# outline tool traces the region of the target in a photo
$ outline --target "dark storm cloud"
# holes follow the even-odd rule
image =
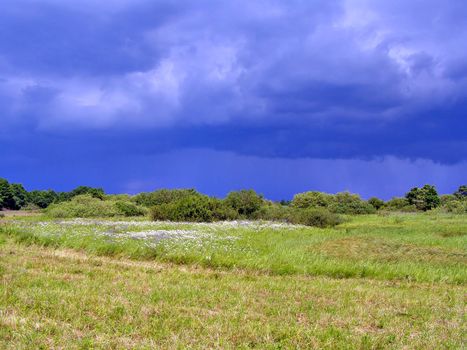
[[[289,159],[362,159],[369,162],[390,156],[411,161],[418,159],[449,164],[465,161],[467,157],[465,125],[467,106],[467,21],[467,4],[463,1],[372,1],[368,0],[258,1],[178,1],[114,0],[104,1],[14,0],[3,2],[0,18],[0,156],[4,159],[22,159],[24,164],[66,162],[70,157],[83,164],[114,157],[141,165],[136,159],[148,159],[188,149],[208,149],[228,154],[276,159],[278,164]]]

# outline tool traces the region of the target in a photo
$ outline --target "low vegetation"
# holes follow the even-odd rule
[[[453,194],[439,196],[433,186],[411,189],[404,198],[394,198],[386,202],[375,197],[366,200],[347,192],[332,194],[313,191],[298,194],[290,201],[272,202],[251,190],[232,191],[223,199],[206,196],[192,189],[162,190],[134,195],[108,195],[101,189],[81,186],[71,192],[27,191],[20,185],[1,180],[0,185],[0,207],[8,210],[0,213],[0,348],[11,349],[42,348],[148,348],[265,348],[347,348],[370,349],[395,348],[459,349],[465,345],[467,267],[467,187],[462,186]]]
[[[45,211],[46,214],[55,218],[70,218],[79,217],[84,218],[100,216],[101,217],[111,217],[124,216],[128,217],[133,216],[141,216],[146,214],[149,212],[146,208],[139,206],[127,199],[108,198],[106,201],[88,194],[74,196],[71,200],[55,204],[51,204]]]
[[[466,243],[467,222],[465,215],[428,213],[418,214],[366,215],[350,218],[336,227],[320,228],[261,221],[226,221],[215,223],[184,223],[136,220],[89,220],[79,219],[58,221],[40,217],[29,217],[7,220],[7,224],[0,226],[0,234],[20,242],[45,246],[69,248],[86,251],[90,253],[138,259],[156,259],[163,262],[190,264],[225,269],[239,268],[273,274],[293,274],[320,275],[337,278],[371,278],[383,280],[409,280],[423,282],[442,282],[452,284],[462,284],[467,282],[467,271],[464,266],[467,262]],[[323,226],[321,222],[312,221],[311,226]],[[314,220],[323,220],[320,213]]]
[[[464,321],[465,287],[440,284],[421,284],[408,281],[392,282],[363,279],[331,279],[324,277],[275,276],[235,271],[220,272],[215,270],[197,267],[184,268],[169,264],[140,262],[91,256],[66,250],[21,245],[7,240],[3,244],[0,259],[2,283],[0,287],[0,348],[7,349],[31,348],[102,349],[170,349],[179,348],[202,349],[292,348],[363,349],[461,349],[466,331]]]
[[[387,213],[353,216],[337,226],[324,229],[276,222],[252,221],[226,221],[214,223],[188,223],[146,221],[142,218],[120,219],[51,219],[47,216],[5,217],[0,226],[0,348],[10,349],[27,348],[148,348],[172,349],[177,348],[265,348],[345,348],[368,349],[388,348],[439,349],[460,349],[465,343],[465,300],[467,280],[467,216],[428,211],[424,213]]]
[[[413,188],[402,198],[394,198],[386,202],[374,196],[365,202],[359,195],[346,192],[331,194],[315,191],[311,191],[298,194],[290,201],[272,202],[252,190],[243,190],[231,192],[223,199],[206,196],[193,189],[158,190],[134,195],[106,195],[103,189],[81,186],[70,192],[38,191],[27,192],[21,184],[11,184],[6,180],[0,178],[0,209],[18,210],[43,209],[48,216],[55,218],[126,217],[147,216],[156,221],[193,222],[212,222],[230,220],[267,220],[325,228],[335,226],[345,221],[345,216],[392,212],[415,212],[434,211],[457,214],[467,213],[467,186],[463,185],[453,194],[439,196],[434,186],[426,185],[421,188]]]

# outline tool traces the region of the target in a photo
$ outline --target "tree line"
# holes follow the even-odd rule
[[[223,220],[252,219],[272,220],[323,227],[336,225],[342,221],[342,214],[350,215],[371,214],[380,211],[394,211],[411,212],[437,210],[454,213],[467,213],[467,185],[462,185],[454,193],[440,196],[433,185],[411,188],[404,196],[385,201],[376,197],[365,200],[358,195],[347,192],[332,194],[316,191],[310,191],[296,194],[291,201],[283,201],[277,202],[268,200],[253,190],[232,191],[223,199],[208,196],[200,193],[193,189],[162,189],[151,192],[145,192],[134,195],[107,195],[102,188],[80,186],[69,192],[41,191],[28,191],[20,184],[10,184],[6,179],[0,179],[0,209],[18,210],[23,209],[44,209],[47,214],[54,217],[101,217],[150,215],[153,220],[186,221],[208,222]]]
[[[101,188],[94,188],[86,186],[80,186],[69,192],[56,192],[52,190],[39,190],[27,191],[22,184],[13,183],[9,183],[6,179],[0,178],[0,209],[16,210],[25,209],[44,209],[55,203],[59,203],[71,200],[75,196],[88,194],[96,198],[105,199],[105,191]]]

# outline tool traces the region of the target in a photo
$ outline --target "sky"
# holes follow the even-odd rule
[[[204,193],[221,197],[233,189],[253,188],[271,199],[290,199],[297,192],[312,190],[331,192],[350,190],[367,198],[374,195],[386,199],[402,195],[415,185],[434,184],[441,193],[451,193],[467,181],[467,4],[466,0],[254,0],[206,0],[176,1],[144,0],[3,0],[0,15],[0,177],[24,184],[27,189],[70,190],[79,185],[102,187],[109,193],[134,193],[162,188],[195,188]]]

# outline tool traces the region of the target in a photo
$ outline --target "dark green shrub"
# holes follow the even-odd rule
[[[225,199],[225,203],[238,212],[239,215],[246,218],[251,218],[253,213],[259,210],[263,204],[263,197],[255,192],[254,190],[241,190],[239,191],[234,191],[229,193]]]
[[[37,211],[42,209],[38,206],[32,203],[28,203],[25,207],[22,208],[22,210],[29,211]]]
[[[458,189],[454,194],[457,198],[457,199],[462,200],[466,200],[467,198],[467,185],[460,185]]]
[[[69,200],[77,196],[84,195],[89,195],[95,198],[102,199],[104,199],[105,195],[104,189],[100,188],[96,188],[85,186],[80,186],[69,192],[64,194],[63,200]]]
[[[424,185],[421,189],[416,187],[411,189],[405,196],[405,197],[410,205],[414,205],[417,209],[425,211],[436,208],[440,205],[440,199],[436,190],[434,186],[428,185]]]
[[[46,212],[50,217],[64,218],[83,217],[81,218],[94,217],[113,217],[121,215],[121,214],[113,201],[106,201],[93,197],[90,195],[80,195],[74,197],[71,201],[52,204],[47,208]]]
[[[122,201],[126,202],[130,202],[134,203],[134,197],[131,196],[127,194],[107,194],[104,196],[104,200]]]
[[[448,195],[441,195],[440,198],[440,206],[444,206],[448,203],[452,201],[455,201],[459,199],[454,195],[446,194]]]
[[[34,191],[29,192],[27,196],[27,202],[30,204],[36,205],[40,208],[46,208],[51,204],[57,201],[58,201],[58,197],[59,197],[57,193],[51,190],[43,191],[34,190]]]
[[[373,198],[368,199],[368,203],[374,207],[377,210],[383,207],[384,205],[384,201],[376,197],[371,197]]]
[[[224,201],[195,193],[196,194],[182,198],[172,203],[165,203],[154,206],[150,208],[150,216],[152,220],[169,221],[208,222],[226,220],[234,220],[238,218],[238,212],[229,206]]]
[[[190,196],[181,199],[177,201],[172,204],[170,204],[173,210],[172,214],[173,216],[173,221],[205,222],[212,222],[214,219],[212,211],[210,205],[210,199],[205,196]]]
[[[342,218],[338,214],[332,213],[325,208],[299,208],[287,207],[279,205],[270,205],[268,206],[263,206],[260,210],[256,212],[255,217],[257,219],[272,221],[278,221],[296,224],[319,227],[332,227],[343,222]]]
[[[324,208],[310,208],[306,209],[296,209],[290,217],[290,221],[295,224],[300,224],[310,226],[321,227],[319,228],[333,227],[343,222],[343,220],[338,214],[332,213],[328,210]]]
[[[14,209],[15,207],[15,203],[9,182],[7,180],[0,178],[0,210],[3,208],[10,209]]]
[[[399,211],[404,208],[410,205],[407,199],[405,198],[395,197],[385,203],[383,208],[386,210],[395,211]]]
[[[188,196],[171,203],[165,203],[151,207],[150,215],[153,220],[160,220],[198,222],[211,222],[217,220],[213,210],[216,205],[214,204],[212,199],[206,196],[198,194],[193,194],[195,195]],[[219,212],[218,215],[222,215]]]
[[[340,214],[349,214],[353,215],[364,214],[370,214],[375,213],[376,209],[373,206],[361,199],[359,195],[346,192],[340,192],[333,196],[332,202],[329,206],[329,211]]]
[[[326,193],[315,191],[310,191],[302,193],[296,194],[293,198],[291,205],[296,208],[309,208],[328,207],[331,203],[333,199],[332,195]]]
[[[24,187],[20,184],[10,184],[10,191],[12,195],[14,204],[14,206],[12,209],[18,210],[22,208],[26,205],[27,201],[27,192]]]
[[[128,201],[117,201],[116,200],[115,205],[118,211],[121,215],[129,217],[136,216],[142,216],[146,214],[147,213],[147,209],[143,207],[137,205]]]
[[[133,200],[139,205],[150,207],[163,204],[167,204],[175,202],[181,199],[195,195],[201,195],[193,189],[175,189],[171,190],[167,189],[162,189],[152,192],[146,192],[140,193],[133,197]]]
[[[214,198],[210,198],[209,206],[212,212],[213,218],[216,221],[235,220],[239,218],[239,215],[237,211],[231,207],[224,201]]]
[[[275,204],[271,205],[265,205],[260,208],[254,215],[254,219],[272,221],[291,222],[291,213],[296,209],[286,206],[278,205]]]
[[[149,209],[149,213],[151,220],[156,221],[171,221],[171,214],[173,209],[170,204],[159,204],[161,205],[156,205],[152,207]]]
[[[442,209],[447,212],[457,214],[463,214],[467,213],[467,201],[463,200],[453,200],[448,202],[442,206]]]

